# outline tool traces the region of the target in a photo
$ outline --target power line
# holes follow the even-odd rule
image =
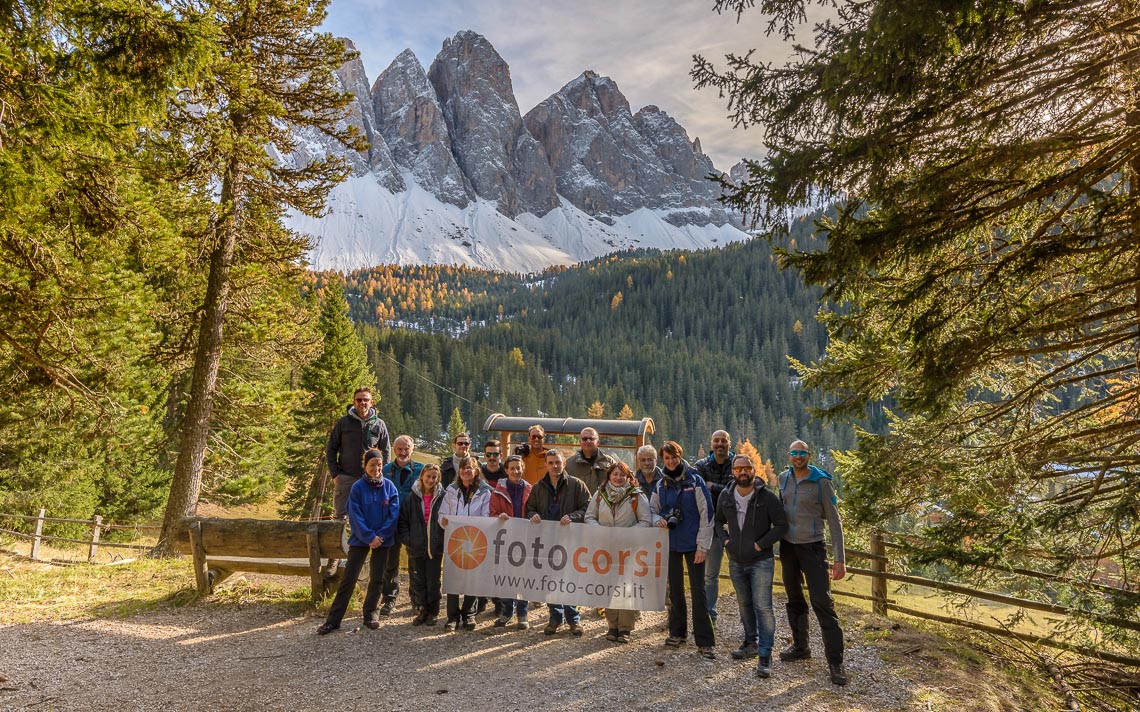
[[[494,414],[494,411],[486,407],[476,403],[464,397],[452,390],[436,382],[419,372],[406,366],[397,359],[386,352],[379,352],[386,358],[393,362],[401,368],[429,383],[438,389],[447,393],[469,404],[474,408],[483,410],[488,414]]]

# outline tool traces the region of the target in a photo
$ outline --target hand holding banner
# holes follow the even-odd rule
[[[639,527],[608,527],[580,524],[562,525],[556,522],[457,516],[447,518],[443,567],[443,592],[630,610],[663,610],[668,560],[668,534],[664,529]]]

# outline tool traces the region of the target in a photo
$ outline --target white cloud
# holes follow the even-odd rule
[[[710,10],[711,2],[644,0],[579,0],[574,3],[539,3],[516,0],[437,0],[431,3],[412,0],[332,0],[325,30],[354,40],[372,81],[400,51],[410,46],[424,65],[429,66],[445,39],[466,28],[484,35],[510,65],[516,96],[523,114],[587,68],[612,78],[627,97],[633,110],[654,103],[683,124],[691,138],[700,136],[703,149],[723,171],[742,157],[761,156],[763,131],[734,129],[727,117],[726,103],[712,90],[695,91],[689,73],[695,53],[722,64],[724,54],[755,48],[758,61],[780,61],[788,54],[788,45],[764,34],[766,22],[757,10],[745,14],[739,25],[734,15],[718,15]]]

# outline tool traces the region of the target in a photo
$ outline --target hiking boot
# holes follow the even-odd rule
[[[379,629],[380,623],[378,619],[374,617],[370,617],[365,620],[365,626],[370,629],[373,630]]]
[[[467,616],[462,619],[462,626],[464,630],[470,631],[475,630],[477,626],[474,615],[470,615],[472,616]]]
[[[712,647],[700,647],[698,651],[701,657],[710,660],[715,660],[716,656],[714,651]]]
[[[459,624],[459,620],[449,619],[446,624],[444,628],[445,632],[454,632],[458,630]]]
[[[318,627],[317,632],[318,635],[325,635],[339,629],[340,626],[338,624],[328,623],[327,622]]]
[[[493,626],[500,628],[505,627],[509,624],[511,620],[511,616],[507,615],[502,615],[494,621]]]
[[[758,656],[758,660],[756,672],[756,676],[759,678],[771,678],[771,656]]]
[[[831,682],[838,686],[843,686],[847,684],[848,678],[846,671],[842,663],[829,663],[829,670]]]
[[[544,635],[552,635],[556,633],[562,624],[551,621],[544,627]]]
[[[425,616],[423,623],[426,626],[436,626],[438,619],[438,614],[433,612],[427,612]]]
[[[685,637],[678,637],[670,636],[664,641],[664,645],[669,647],[678,648],[687,642]]]
[[[419,626],[424,624],[428,616],[426,609],[421,608],[417,612],[416,616],[413,618],[412,623],[413,626]]]
[[[584,630],[576,623],[569,623],[569,631],[572,635],[576,637],[580,637],[584,634]]]
[[[737,660],[743,660],[757,657],[758,653],[758,643],[742,643],[741,646],[731,652],[732,659]]]
[[[385,617],[389,616],[392,614],[394,606],[394,601],[390,599],[385,601],[384,601],[378,611],[378,615]]]
[[[617,636],[617,643],[629,643],[630,641],[631,631],[619,630]]]
[[[475,613],[476,616],[483,613],[487,609],[488,598],[484,597],[478,597]]]
[[[611,642],[617,642],[618,634],[618,630],[615,628],[610,628],[607,632],[605,639]]]
[[[781,651],[779,656],[781,661],[788,662],[799,660],[808,659],[812,657],[809,647],[799,648],[793,645]]]
[[[515,627],[519,630],[526,630],[530,628],[530,624],[528,620],[527,616],[523,615],[518,617],[518,621]]]

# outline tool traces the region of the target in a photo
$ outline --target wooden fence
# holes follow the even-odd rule
[[[141,532],[148,531],[158,532],[162,527],[154,526],[124,525],[106,522],[98,514],[89,519],[80,519],[47,517],[45,508],[41,508],[36,516],[0,513],[0,520],[7,524],[7,520],[16,519],[26,521],[34,521],[34,532],[30,534],[7,527],[0,527],[0,534],[5,534],[30,542],[30,559],[44,562],[40,555],[41,542],[48,541],[86,545],[88,550],[87,559],[88,563],[95,563],[100,547],[147,551],[153,548],[153,544],[137,544],[101,541],[101,536],[104,532],[118,530]],[[90,528],[91,532],[90,537],[81,539],[53,536],[43,534],[44,523],[80,524]]]

